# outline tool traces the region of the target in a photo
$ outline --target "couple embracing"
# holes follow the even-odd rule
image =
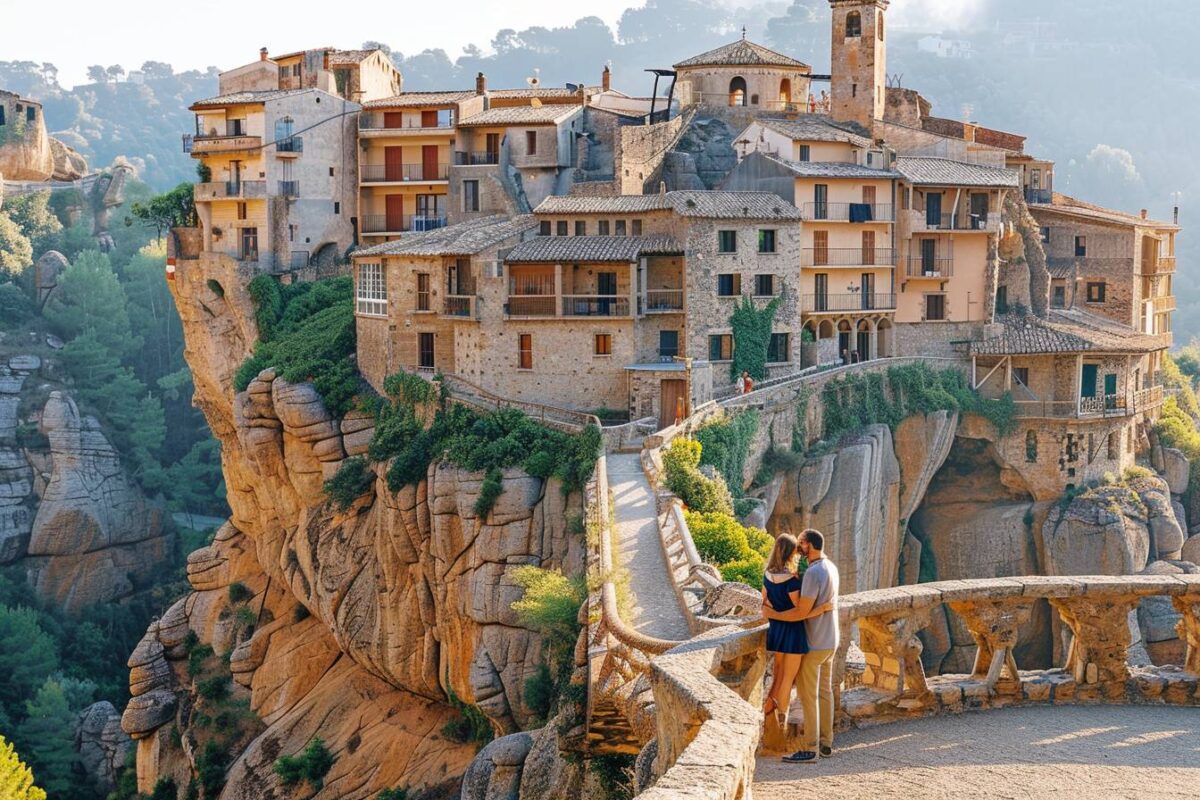
[[[836,565],[823,555],[824,537],[820,532],[808,529],[797,538],[785,533],[777,538],[764,576],[763,615],[768,621],[767,651],[773,654],[773,683],[764,705],[764,714],[782,712],[785,722],[794,684],[803,708],[804,725],[802,747],[782,760],[791,763],[809,763],[832,755],[833,700],[832,679],[833,656],[839,641],[837,606],[839,577]],[[800,575],[797,571],[797,563],[802,556],[807,566]]]

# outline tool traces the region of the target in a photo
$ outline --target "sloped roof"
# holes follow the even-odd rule
[[[676,253],[682,252],[682,248],[669,236],[540,236],[517,245],[509,252],[505,260],[509,263],[545,262],[552,263],[575,262],[634,262],[642,255]]]
[[[823,115],[807,115],[794,119],[759,119],[761,125],[784,135],[794,140],[807,141],[842,142],[861,147],[868,147],[873,143],[870,138],[857,131],[851,130],[850,126],[834,122],[830,117]]]
[[[934,157],[901,157],[896,159],[896,169],[913,185],[956,186],[1020,187],[1019,173],[1014,170],[975,164]]]
[[[489,90],[488,94],[493,97],[503,98],[565,97],[574,96],[579,92],[563,87],[540,87],[533,87]],[[601,91],[601,87],[597,86],[583,86],[585,93],[590,94]]]
[[[675,69],[697,66],[781,66],[802,69],[810,69],[809,65],[745,39],[741,39],[684,60],[674,65]]]
[[[357,49],[355,50],[335,50],[329,53],[329,62],[330,66],[340,65],[357,64],[365,60],[373,54],[380,51],[377,49]]]
[[[798,177],[873,179],[891,180],[904,177],[898,171],[873,168],[852,163],[830,162],[799,162],[788,160],[773,154],[758,153],[764,158],[782,165]]]
[[[356,250],[352,255],[365,257],[406,255],[413,256],[467,256],[476,254],[490,247],[536,227],[538,222],[530,215],[522,215],[510,218],[502,215],[492,215],[429,231],[406,234],[400,239]]]
[[[670,210],[682,217],[722,219],[748,219],[757,220],[800,219],[799,209],[772,192],[705,190],[677,190],[662,194],[606,196],[593,197],[573,196],[554,196],[546,198],[534,211],[539,214],[607,214],[640,213],[658,210]]]
[[[669,210],[671,206],[666,194],[647,194],[641,195],[592,196],[552,195],[545,198],[534,211],[538,214],[578,214],[601,213],[639,213],[658,210]]]
[[[971,343],[972,355],[1021,355],[1094,352],[1117,353],[1150,352],[1167,348],[1171,345],[1170,336],[1142,334],[1128,327],[1090,313],[1072,310],[1052,310],[1047,318],[1009,315],[1002,319],[1005,329],[1002,335]]]
[[[260,103],[286,96],[315,90],[311,88],[299,88],[297,89],[254,91],[246,91],[227,94],[196,101],[190,106],[189,110],[207,107],[218,107],[228,105],[251,104]]]
[[[583,106],[567,105],[545,105],[543,106],[515,106],[492,108],[462,120],[458,123],[459,127],[552,124],[556,124],[579,111]]]
[[[451,104],[475,95],[474,90],[447,90],[442,91],[406,92],[390,97],[369,101],[363,104],[364,108],[372,108],[415,107]]]
[[[1150,219],[1144,219],[1137,215],[1103,207],[1069,196],[1054,192],[1050,204],[1030,204],[1031,209],[1063,213],[1104,222],[1171,230],[1180,230],[1180,226],[1172,222]]]

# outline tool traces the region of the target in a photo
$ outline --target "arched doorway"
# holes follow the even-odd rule
[[[740,107],[746,105],[747,91],[747,85],[744,78],[738,76],[731,79],[729,90],[729,105],[732,107]]]
[[[779,93],[779,101],[782,107],[786,108],[792,102],[791,95],[792,90],[790,78],[784,78],[781,82]]]
[[[843,364],[847,364],[851,363],[851,343],[852,327],[849,321],[845,320],[841,320],[838,324],[838,354],[840,359]]]
[[[873,327],[869,320],[863,319],[858,322],[857,327],[856,345],[859,362],[873,359],[873,350],[872,346],[873,334]]]
[[[884,358],[894,357],[894,331],[892,323],[889,319],[884,318],[879,321],[877,327],[877,357]]]

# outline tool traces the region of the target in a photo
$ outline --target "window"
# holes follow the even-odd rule
[[[470,212],[479,210],[479,180],[465,180],[463,183],[463,211]]]
[[[773,229],[763,229],[758,231],[758,252],[772,254],[776,252],[776,231]]]
[[[740,296],[741,292],[741,275],[737,273],[718,274],[718,295],[724,297]]]
[[[574,236],[583,236],[587,235],[586,226],[586,221],[582,220],[577,220],[574,225]]]
[[[1088,282],[1086,289],[1086,301],[1089,303],[1101,303],[1105,302],[1106,292],[1106,284],[1102,282]]]
[[[636,219],[631,221],[631,235],[636,236],[642,236],[642,220]]]
[[[810,161],[811,155],[811,150],[809,145],[799,145],[799,162],[806,162]]]
[[[862,22],[860,13],[856,11],[848,13],[846,20],[846,38],[852,38],[861,37],[862,33]]]
[[[247,213],[247,203],[243,202],[237,202],[237,220],[246,220],[248,216]]]
[[[1012,367],[1012,373],[1013,379],[1021,385],[1028,388],[1029,382],[1029,367]]]
[[[1065,308],[1065,293],[1066,287],[1063,285],[1056,285],[1052,287],[1052,294],[1051,303],[1054,308]]]
[[[240,245],[240,259],[244,261],[258,261],[257,235],[257,227],[241,228]]]
[[[32,106],[26,107],[26,118],[27,122],[36,122],[36,107]]]
[[[417,290],[416,307],[416,311],[429,311],[431,307],[430,286],[430,277],[428,273],[416,273]]]
[[[996,314],[1008,314],[1007,290],[1007,286],[998,286],[996,294],[996,301],[995,308]]]
[[[0,105],[0,125],[6,124],[5,113],[5,107],[2,105]]]
[[[551,235],[551,222],[548,220],[542,220],[539,225],[539,235],[543,236],[547,236]]]
[[[1087,253],[1086,236],[1075,236],[1075,257],[1086,257]]]
[[[432,332],[420,332],[418,335],[418,367],[427,370],[432,370],[435,366],[435,334]]]
[[[755,296],[766,297],[775,295],[775,275],[771,274],[757,274],[755,277]]]
[[[598,235],[609,235],[610,231],[610,222],[607,220],[600,220],[598,223]]]
[[[532,334],[518,334],[518,369],[525,370],[531,370],[533,367],[532,342]]]
[[[537,154],[537,135],[536,131],[526,131],[526,154],[532,156]]]
[[[766,359],[767,363],[784,363],[790,361],[790,335],[787,333],[772,333],[770,339]]]
[[[333,211],[334,215],[340,215],[340,202],[335,201],[333,205],[334,206]]]
[[[945,295],[939,294],[930,294],[925,296],[925,320],[930,321],[943,321],[946,319],[945,312]]]
[[[329,167],[329,175],[330,177],[334,177],[335,175],[334,171],[335,167]]]
[[[360,263],[358,269],[357,294],[357,309],[358,313],[370,315],[383,316],[387,314],[387,296],[382,263]]]
[[[737,232],[734,230],[722,230],[718,232],[718,252],[726,254],[735,253],[737,248]]]
[[[673,358],[679,355],[679,332],[674,330],[661,330],[659,333],[659,341],[658,354],[661,359],[666,359]]]
[[[615,236],[626,236],[627,229],[625,220],[616,220],[615,223]]]
[[[568,236],[568,222],[565,220],[559,220],[556,225],[556,235],[561,236]]]
[[[612,355],[612,334],[596,334],[594,338],[594,354],[598,356],[607,356]]]
[[[301,74],[301,63],[298,62],[292,65],[292,75],[295,77],[299,77]]]
[[[709,335],[709,361],[728,361],[732,359],[732,354],[733,342],[731,334]]]
[[[816,184],[814,187],[814,200],[812,210],[812,218],[818,220],[823,220],[828,219],[829,210],[828,203],[828,185],[822,184]]]
[[[1051,239],[1051,229],[1047,226],[1040,227],[1041,241],[1044,244],[1049,244]]]

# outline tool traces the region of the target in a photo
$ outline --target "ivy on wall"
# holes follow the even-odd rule
[[[756,308],[750,297],[744,296],[741,303],[736,306],[729,320],[733,338],[733,356],[730,369],[730,377],[735,380],[744,370],[755,380],[765,379],[767,375],[766,364],[774,317],[783,300],[783,294],[773,299],[761,309]]]

